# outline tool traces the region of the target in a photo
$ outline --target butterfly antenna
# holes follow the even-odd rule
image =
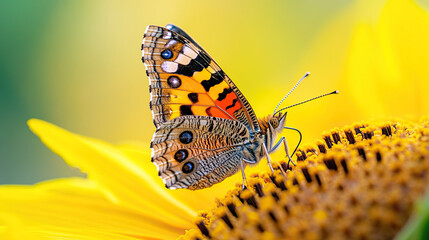
[[[273,117],[277,112],[276,110],[278,109],[278,108],[282,103],[295,89],[301,82],[303,80],[310,75],[310,72],[307,72],[295,85],[287,94],[277,105],[274,111]],[[277,111],[279,112],[281,111]]]
[[[306,103],[317,99],[320,98],[330,95],[334,94],[338,94],[339,92],[340,91],[336,90],[335,91],[321,95],[304,101],[296,104],[291,105],[281,109],[276,112],[275,113],[275,114],[284,110],[290,108]]]

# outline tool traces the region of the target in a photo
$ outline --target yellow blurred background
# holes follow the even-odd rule
[[[285,106],[337,89],[341,93],[289,110],[287,125],[301,130],[304,136],[303,142],[308,144],[319,138],[322,131],[363,120],[397,117],[414,120],[429,113],[429,0],[355,1],[336,0],[268,1],[124,1],[92,0],[44,1],[18,0],[0,2],[0,112],[1,116],[0,133],[0,184],[28,184],[57,177],[83,176],[78,170],[72,169],[46,148],[27,128],[26,119],[39,118],[51,122],[71,131],[117,144],[127,142],[141,142],[148,146],[154,130],[149,109],[148,81],[141,59],[140,47],[145,27],[150,24],[163,26],[172,23],[184,29],[217,61],[245,95],[259,117],[271,114],[278,102],[308,70],[312,73],[285,102]],[[295,133],[285,132],[291,145],[297,144]]]

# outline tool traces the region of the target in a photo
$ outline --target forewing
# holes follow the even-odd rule
[[[156,26],[148,26],[145,32],[142,47],[143,54],[142,59],[146,67],[146,72],[149,78],[151,96],[150,105],[155,126],[158,127],[169,120],[188,115],[203,116],[209,116],[227,119],[237,120],[243,124],[250,130],[260,130],[258,121],[249,103],[231,80],[222,70],[212,58],[191,39],[187,38],[179,33],[185,34],[182,29],[169,25],[172,30]]]
[[[180,188],[198,189],[208,187],[218,182],[235,173],[239,168],[243,155],[243,143],[249,139],[249,132],[246,126],[237,121],[203,116],[183,116],[168,121],[157,129],[153,137],[151,145],[152,151],[152,160],[157,166],[159,173],[167,188],[173,189]]]

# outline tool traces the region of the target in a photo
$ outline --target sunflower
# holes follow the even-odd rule
[[[239,182],[228,190],[224,197],[214,200],[218,193],[209,191],[173,191],[165,189],[154,171],[147,170],[143,159],[150,159],[147,151],[135,146],[113,146],[107,143],[74,134],[44,121],[32,119],[28,123],[31,129],[50,149],[59,155],[71,166],[78,167],[89,175],[87,179],[77,178],[53,180],[30,186],[1,186],[0,191],[0,233],[3,239],[220,239],[326,239],[354,238],[359,239],[389,239],[395,236],[411,216],[414,203],[423,196],[429,179],[429,120],[416,124],[399,121],[379,124],[361,123],[324,133],[316,145],[301,148],[297,153],[298,164],[294,167],[281,160],[276,162],[275,172],[261,172],[252,174],[247,183],[247,189],[242,190]]]
[[[235,183],[240,181],[240,176],[234,176],[211,188],[194,192],[183,190],[167,191],[149,160],[148,144],[128,144],[119,146],[71,133],[46,122],[34,119],[29,121],[30,128],[51,150],[59,155],[71,166],[80,168],[89,177],[51,180],[30,186],[0,186],[0,239],[188,239],[251,239],[302,238],[308,239],[329,238],[371,238],[424,239],[428,236],[429,196],[422,198],[427,187],[428,133],[428,121],[424,120],[419,124],[397,121],[380,124],[367,122],[325,132],[315,145],[301,148],[297,155],[298,165],[293,167],[277,157],[275,173],[260,171],[249,176],[246,190],[242,191]],[[393,115],[405,116],[427,114],[429,104],[425,101],[428,91],[428,59],[429,18],[423,1],[394,0],[381,2],[361,1],[348,3],[316,36],[314,44],[301,59],[296,72],[304,72],[308,70],[323,76],[321,81],[314,82],[314,90],[330,84],[342,90],[344,98],[333,105],[320,106],[300,114],[299,123],[306,127],[307,137],[312,138],[321,132],[317,128],[330,123],[349,122],[357,118],[368,118]],[[244,79],[272,78],[278,81],[276,86],[283,86],[285,70],[279,68],[279,75],[254,76],[255,72],[245,71]],[[65,64],[52,54],[54,66],[46,63],[46,77]],[[268,22],[262,22],[258,25],[248,24],[247,30],[267,28]],[[74,96],[81,97],[82,81],[71,90]],[[185,4],[173,5],[175,12],[184,12]],[[262,101],[254,101],[263,111],[270,107]],[[266,99],[267,91],[258,91],[256,99]],[[323,116],[323,124],[313,124],[314,116]],[[339,32],[350,32],[350,39],[341,38]],[[270,87],[269,91],[283,94],[283,89]],[[95,7],[97,14],[87,14],[98,20],[100,8]],[[159,15],[159,11],[152,11],[150,20]],[[142,128],[148,127],[151,121],[146,118]],[[208,23],[203,21],[197,26],[204,29]],[[133,94],[127,88],[127,95],[141,94],[140,89]],[[34,48],[45,50],[54,46],[50,41],[46,48]],[[99,74],[106,74],[105,67],[100,67]],[[251,66],[260,67],[261,62],[257,61]],[[90,114],[100,114],[89,107]],[[82,103],[77,108],[81,116]],[[104,32],[90,29],[89,33]],[[229,18],[215,19],[228,22]],[[333,108],[337,114],[328,114]],[[117,26],[129,26],[128,22]]]

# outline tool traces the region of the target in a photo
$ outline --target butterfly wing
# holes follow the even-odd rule
[[[181,29],[172,25],[167,25],[171,30],[157,26],[148,26],[145,32],[142,48],[143,54],[142,59],[146,67],[146,72],[149,78],[151,96],[150,105],[155,126],[159,127],[169,120],[182,116],[190,115],[201,116],[209,116],[227,119],[237,120],[253,131],[259,131],[260,127],[256,116],[249,103],[231,80],[205,51]]]
[[[243,155],[243,144],[249,137],[249,132],[246,126],[235,120],[209,117],[210,116],[180,116],[169,121],[161,125],[156,131],[153,137],[151,145],[152,151],[152,161],[156,164],[160,176],[163,180],[166,187],[171,189],[184,188],[188,188],[194,190],[208,187],[219,182],[238,171]]]
[[[151,143],[152,153],[152,160],[157,166],[159,173],[167,188],[173,189],[180,188],[198,189],[208,187],[235,173],[239,169],[245,149],[244,144],[249,141],[251,131],[257,131],[261,129],[252,108],[242,94],[230,79],[203,49],[181,29],[169,24],[166,28],[150,26],[146,29],[142,47],[143,53],[143,60],[150,83],[151,98],[150,102],[154,123],[157,128]]]

